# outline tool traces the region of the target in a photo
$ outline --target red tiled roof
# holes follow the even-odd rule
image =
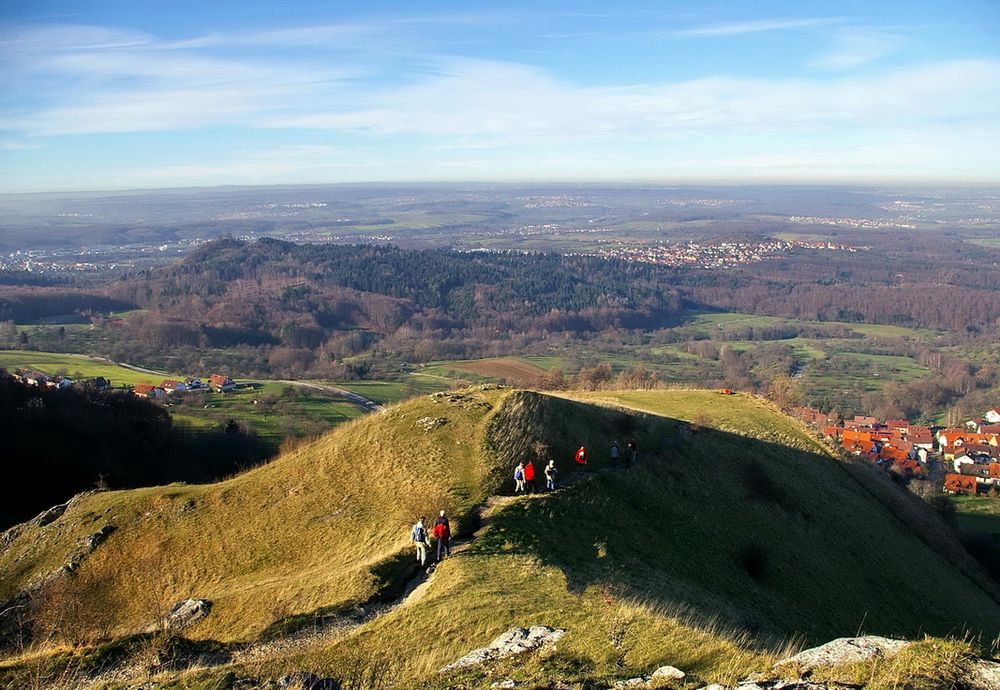
[[[944,487],[946,491],[950,491],[956,493],[966,493],[975,494],[977,485],[976,478],[972,476],[965,476],[958,474],[951,474],[946,474]]]

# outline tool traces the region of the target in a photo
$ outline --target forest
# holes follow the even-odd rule
[[[879,238],[878,252],[862,246],[860,235],[843,238],[862,248],[852,252],[798,249],[787,255],[723,269],[676,267],[583,255],[517,251],[463,252],[441,249],[406,249],[387,244],[299,244],[268,238],[249,241],[224,238],[206,243],[171,265],[122,274],[85,287],[20,285],[0,288],[0,324],[10,346],[81,352],[173,371],[226,370],[240,376],[337,380],[394,378],[399,371],[435,361],[572,352],[573,370],[554,372],[536,384],[554,388],[579,382],[584,387],[613,385],[620,373],[665,383],[692,383],[767,392],[776,376],[796,376],[804,366],[828,384],[803,387],[807,402],[828,409],[867,411],[876,408],[888,416],[928,417],[966,401],[972,410],[999,384],[989,353],[1000,323],[1000,273],[992,269],[999,253],[950,239],[943,234],[911,236],[896,232]],[[738,312],[761,318],[712,329],[688,325],[693,315]],[[870,386],[886,373],[875,362],[902,356],[924,375],[898,374]],[[79,328],[18,330],[15,323],[41,323],[68,315],[88,325]],[[866,335],[860,327],[875,325],[901,332],[895,335]],[[592,376],[599,364],[618,358],[613,374]],[[827,342],[822,358],[801,345]],[[683,374],[662,375],[673,362]]]

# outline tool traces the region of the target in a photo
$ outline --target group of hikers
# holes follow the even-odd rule
[[[445,510],[441,510],[430,533],[425,526],[425,517],[421,516],[411,530],[411,540],[416,548],[416,557],[421,567],[426,566],[428,554],[431,550],[430,535],[434,537],[437,545],[436,560],[440,561],[451,554],[450,546],[451,530],[449,521]]]
[[[430,536],[436,540],[436,560],[440,561],[450,555],[451,528],[445,510],[441,510],[430,532],[425,525],[425,517],[421,516],[411,530],[411,539],[416,549],[416,558],[421,567],[426,566],[428,555],[431,551]],[[528,494],[534,492],[535,468],[531,458],[526,461],[519,462],[514,472],[515,494]],[[624,459],[629,467],[637,462],[637,444],[634,438],[627,441],[624,454],[617,440],[612,443],[609,453],[611,467],[616,467]],[[550,459],[543,471],[546,481],[546,491],[555,491],[558,471],[554,459]],[[587,450],[582,444],[574,454],[574,462],[583,469],[587,469]]]

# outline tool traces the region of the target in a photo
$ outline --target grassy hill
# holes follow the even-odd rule
[[[403,685],[443,684],[435,670],[514,625],[548,624],[568,630],[555,655],[519,661],[510,671],[528,679],[613,677],[670,663],[709,681],[730,681],[766,667],[789,640],[817,641],[858,632],[908,636],[973,634],[987,645],[1000,633],[998,592],[933,513],[868,468],[839,461],[802,426],[754,398],[693,391],[567,394],[561,397],[506,390],[475,390],[419,398],[342,426],[321,439],[290,451],[269,465],[212,486],[171,486],[87,496],[50,525],[25,527],[0,553],[0,601],[63,564],[83,538],[110,523],[118,528],[72,575],[50,585],[38,608],[38,629],[59,629],[52,642],[79,642],[140,631],[176,600],[200,596],[216,603],[209,617],[184,632],[190,639],[249,642],[314,620],[315,611],[333,614],[394,596],[409,574],[408,527],[416,516],[447,508],[459,533],[478,528],[480,505],[494,494],[510,492],[509,474],[518,459],[534,454],[555,458],[570,485],[557,493],[495,503],[486,527],[399,606],[360,625],[347,625],[237,666],[238,673],[278,674],[295,668],[340,674],[365,660],[386,659]],[[602,472],[611,441],[636,438],[641,452],[638,467]],[[581,443],[591,449],[591,475],[577,480],[570,456]],[[221,681],[224,672],[213,670],[182,675],[177,688]],[[448,420],[425,432],[423,418]]]

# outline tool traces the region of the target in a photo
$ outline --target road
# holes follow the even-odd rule
[[[370,414],[384,411],[384,407],[375,402],[348,390],[328,385],[291,380],[277,380],[280,383],[308,388],[343,397],[349,402],[358,406]],[[170,378],[169,374],[122,362],[117,362],[104,358],[96,358],[134,371]]]
[[[375,413],[384,411],[384,407],[373,401],[367,399],[351,391],[329,385],[291,380],[278,380],[277,382],[290,385],[304,387],[340,396],[370,413]]]

